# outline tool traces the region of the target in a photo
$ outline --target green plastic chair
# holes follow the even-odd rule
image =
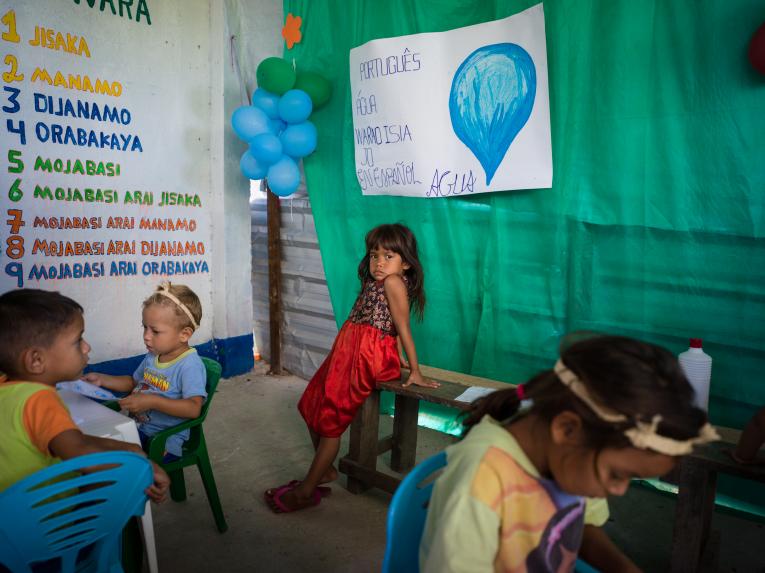
[[[222,373],[221,365],[214,360],[202,357],[205,366],[207,379],[206,384],[207,398],[198,417],[162,431],[151,437],[146,446],[147,456],[167,472],[171,480],[170,492],[172,500],[178,502],[186,500],[186,490],[183,467],[197,465],[218,530],[222,533],[228,529],[220,501],[208,453],[202,426],[207,414]],[[190,429],[190,437],[184,444],[181,458],[167,463],[162,462],[168,437],[186,429]]]

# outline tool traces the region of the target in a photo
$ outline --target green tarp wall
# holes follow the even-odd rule
[[[311,116],[319,131],[319,149],[305,161],[306,178],[337,323],[344,321],[359,289],[356,271],[366,230],[380,223],[400,221],[413,228],[421,245],[428,299],[424,322],[413,328],[422,363],[514,383],[552,365],[561,335],[579,329],[625,334],[656,342],[676,352],[686,350],[688,337],[703,337],[705,350],[714,357],[711,416],[717,424],[740,426],[765,399],[765,199],[765,78],[751,69],[746,56],[748,41],[765,18],[762,0],[599,0],[551,0],[544,3],[548,54],[554,174],[553,188],[435,199],[363,196],[355,176],[349,50],[372,39],[451,29],[510,16],[537,3],[517,0],[285,0],[284,11],[302,17],[303,41],[284,55],[301,69],[321,72],[335,87],[331,103]]]

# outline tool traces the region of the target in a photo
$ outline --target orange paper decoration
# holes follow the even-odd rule
[[[293,45],[301,41],[302,35],[300,28],[303,19],[299,16],[296,17],[289,13],[286,19],[286,24],[282,29],[282,35],[286,42],[288,49],[292,49]]]

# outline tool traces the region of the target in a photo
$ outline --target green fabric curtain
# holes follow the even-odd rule
[[[532,1],[384,0],[284,0],[284,11],[302,17],[303,40],[284,55],[301,69],[318,71],[330,79],[335,90],[329,104],[311,116],[319,131],[318,151],[305,160],[306,178],[337,323],[344,321],[359,289],[356,273],[366,231],[379,223],[400,221],[414,229],[421,246],[428,300],[424,322],[413,327],[422,363],[515,383],[553,364],[561,335],[579,329],[619,333],[657,342],[676,352],[686,350],[689,337],[703,337],[705,350],[714,357],[711,414],[716,423],[741,426],[757,405],[765,404],[765,199],[765,79],[750,67],[745,53],[750,37],[765,18],[762,0],[645,0],[551,0],[544,3],[548,54],[554,174],[553,188],[435,199],[363,196],[355,176],[348,50],[375,38],[446,30],[506,17],[536,4]]]

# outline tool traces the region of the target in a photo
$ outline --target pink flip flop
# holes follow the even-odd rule
[[[264,495],[268,498],[272,498],[278,489],[282,487],[287,487],[294,488],[303,483],[299,480],[293,480],[288,483],[284,485],[277,488],[270,488],[265,491]],[[332,491],[331,487],[327,486],[317,486],[316,491],[318,491],[322,497],[327,497],[331,495]]]
[[[276,489],[270,497],[268,491],[264,492],[264,496],[267,503],[274,513],[288,513],[316,506],[321,502],[322,496],[317,489],[314,493],[312,503],[307,506],[299,508],[290,508],[282,502],[281,497],[286,493],[292,490],[296,486],[287,484]]]
[[[317,486],[317,490],[320,494],[323,497],[327,497],[331,495],[332,491],[331,487],[327,486]]]

